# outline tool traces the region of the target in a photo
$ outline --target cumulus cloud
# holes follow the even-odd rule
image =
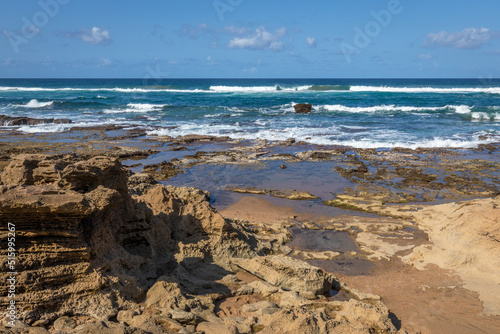
[[[87,43],[97,45],[108,45],[112,43],[112,39],[110,34],[108,30],[96,27],[91,28],[93,29],[84,29],[77,31],[57,31],[56,34],[64,38],[75,39],[79,39]]]
[[[279,51],[283,50],[284,44],[281,40],[286,34],[287,32],[286,28],[282,27],[273,32],[269,32],[262,26],[258,28],[257,27],[256,31],[249,35],[244,37],[236,37],[230,40],[229,45],[230,48],[248,49],[255,50],[268,50]]]
[[[94,27],[89,31],[84,31],[81,36],[82,40],[90,44],[94,44],[107,45],[111,43],[112,41],[110,34],[108,30],[99,28],[98,27]]]
[[[241,35],[242,35],[248,32],[248,29],[247,29],[243,27],[239,27],[232,25],[230,26],[226,26],[223,28],[224,32],[226,32],[230,34]]]
[[[460,32],[451,32],[441,31],[437,33],[428,33],[424,41],[424,47],[453,47],[459,49],[473,49],[481,47],[482,45],[490,40],[496,39],[500,39],[500,32],[492,31],[487,28],[467,28]]]
[[[316,41],[314,37],[307,37],[305,40],[306,44],[310,47],[315,47],[316,45]]]

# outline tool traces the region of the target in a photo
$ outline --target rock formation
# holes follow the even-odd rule
[[[296,113],[310,113],[312,108],[312,104],[304,103],[299,103],[301,104],[296,104],[293,106],[295,110]]]
[[[3,115],[0,115],[0,126],[13,126],[28,125],[47,124],[51,123],[58,124],[68,124],[72,122],[70,119],[52,119],[54,118],[46,119],[41,119],[26,117],[20,116],[22,117],[15,117]]]
[[[16,307],[19,320],[14,329],[33,334],[61,330],[73,333],[192,333],[196,330],[207,333],[272,333],[348,333],[396,332],[381,301],[364,302],[355,295],[350,302],[330,302],[321,294],[333,289],[348,289],[331,275],[302,262],[279,255],[268,256],[283,251],[289,232],[261,237],[258,232],[248,230],[244,223],[225,219],[209,205],[209,193],[192,188],[177,188],[157,184],[149,175],[140,174],[127,178],[127,172],[115,158],[97,157],[79,161],[76,156],[19,155],[14,158],[1,176],[0,195],[0,221],[14,224],[16,229]],[[243,298],[249,306],[237,309],[238,317],[229,316],[224,307],[233,298]],[[242,268],[262,279],[250,283],[242,281],[233,274]],[[5,311],[9,303],[6,284],[0,286],[0,308]],[[0,249],[0,264],[5,268],[7,261],[7,248]],[[7,244],[6,224],[1,224],[1,244]],[[274,275],[269,275],[269,265],[274,266]],[[8,330],[0,324],[0,332]],[[306,274],[309,280],[301,281]],[[3,271],[2,281],[7,280]]]

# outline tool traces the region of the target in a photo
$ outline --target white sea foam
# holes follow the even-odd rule
[[[27,104],[20,104],[13,105],[13,107],[32,108],[42,108],[47,107],[53,105],[54,101],[44,102],[39,102],[39,101],[35,99],[31,99]]]
[[[471,113],[472,107],[470,107],[466,105],[462,105],[458,106],[449,106],[455,109],[456,113],[463,114],[467,114]]]
[[[30,133],[50,133],[63,132],[67,130],[72,127],[77,126],[74,124],[37,124],[39,125],[21,126],[17,129],[17,130],[21,132]]]
[[[111,92],[134,93],[164,92],[180,92],[191,93],[210,92],[202,89],[181,90],[183,89],[157,89],[135,88],[76,88],[67,87],[65,88],[52,88],[30,87],[0,87],[0,91],[15,91],[38,92],[49,92],[68,91],[91,92]]]
[[[268,128],[265,123],[261,123],[262,128],[250,128],[240,127],[236,125],[222,124],[207,126],[191,123],[184,123],[173,129],[158,129],[147,131],[147,135],[159,135],[180,136],[195,133],[203,135],[225,136],[229,136],[234,139],[244,139],[255,140],[259,139],[274,140],[285,140],[292,137],[299,141],[306,141],[312,144],[323,145],[328,145],[349,146],[361,148],[383,148],[404,147],[414,149],[420,147],[426,147],[430,148],[441,147],[454,147],[473,148],[485,142],[475,138],[468,138],[457,136],[450,138],[435,137],[431,139],[421,140],[395,130],[379,129],[370,129],[371,136],[350,136],[345,134],[339,127],[332,127],[328,129],[323,129],[312,127],[295,126],[286,128]]]
[[[134,103],[130,103],[126,106],[132,109],[141,110],[151,111],[154,110],[160,110],[164,107],[168,105],[166,104],[160,104]]]
[[[491,119],[489,115],[485,112],[472,112],[471,115],[472,120],[475,121],[487,121]]]
[[[500,94],[500,87],[482,88],[477,87],[463,88],[447,88],[425,87],[401,87],[379,86],[351,86],[349,91],[356,92],[379,92],[402,93],[446,93],[450,94],[459,93],[479,93]]]
[[[210,91],[227,93],[231,92],[244,93],[254,93],[277,92],[283,92],[302,91],[306,91],[312,86],[308,85],[306,86],[288,87],[286,88],[278,86],[249,86],[251,87],[243,86],[211,86]]]
[[[383,105],[367,107],[350,107],[342,105],[323,105],[314,108],[319,109],[324,109],[330,111],[360,113],[385,112],[394,112],[398,111],[407,112],[435,111],[452,109],[459,113],[470,113],[472,107],[465,105],[457,105],[459,106],[450,105],[442,107],[425,107],[405,106],[387,105]]]
[[[449,88],[427,87],[403,87],[381,86],[352,86],[345,90],[310,90],[313,85],[306,85],[291,87],[282,87],[278,85],[272,86],[221,86],[211,86],[209,90],[203,89],[183,89],[161,88],[156,89],[136,87],[134,88],[121,88],[117,87],[113,88],[106,87],[100,88],[79,88],[75,87],[53,88],[31,87],[0,87],[0,91],[17,91],[40,92],[73,91],[86,91],[95,92],[104,91],[111,92],[134,93],[165,92],[194,93],[226,93],[230,92],[249,93],[280,92],[339,92],[378,92],[401,93],[445,93],[450,94],[477,93],[500,94],[500,87],[457,87]]]
[[[102,112],[105,113],[110,114],[117,113],[143,113],[162,110],[165,106],[168,106],[168,104],[158,104],[136,103],[129,103],[128,105],[127,103],[127,108],[107,109]]]

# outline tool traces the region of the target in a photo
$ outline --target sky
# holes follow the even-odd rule
[[[0,0],[0,78],[477,78],[500,78],[500,0],[471,1],[441,0],[350,0],[157,0],[139,1],[55,0]]]

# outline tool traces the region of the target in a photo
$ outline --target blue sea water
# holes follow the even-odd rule
[[[3,123],[3,128],[32,133],[68,131],[72,126],[94,126],[106,124],[122,125],[128,128],[144,128],[150,136],[163,135],[176,136],[190,134],[202,134],[251,139],[284,140],[291,137],[315,144],[377,148],[404,147],[475,147],[479,144],[500,141],[500,79],[240,79],[171,79],[153,80],[131,79],[0,79],[0,114],[12,116],[26,116],[38,118],[70,118],[73,124],[50,124],[14,127]],[[293,105],[297,103],[312,103],[313,109],[311,114],[295,114]]]

